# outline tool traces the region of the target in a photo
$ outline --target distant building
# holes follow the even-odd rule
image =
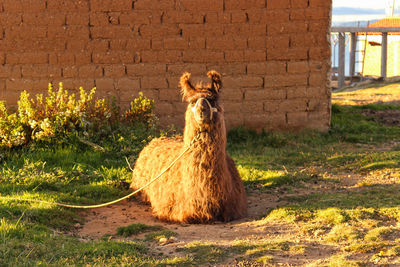
[[[364,44],[362,41],[359,45],[365,48],[364,67],[362,72],[363,76],[381,76],[381,46],[382,40],[381,33],[368,33],[367,40]],[[387,77],[400,76],[400,33],[388,33],[388,47],[387,70]],[[373,23],[368,26],[370,28],[382,27],[389,28],[400,28],[400,17],[388,17]]]

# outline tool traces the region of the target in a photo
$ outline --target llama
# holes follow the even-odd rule
[[[150,202],[154,216],[161,220],[186,223],[209,223],[215,221],[228,221],[238,219],[247,214],[247,202],[244,187],[234,162],[226,153],[226,133],[223,109],[219,103],[219,94],[222,86],[221,75],[215,71],[211,71],[206,74],[211,78],[211,83],[205,87],[201,85],[192,86],[189,73],[184,73],[180,80],[180,84],[183,100],[189,103],[185,115],[184,137],[167,138],[163,137],[152,140],[140,153],[134,168],[131,188],[135,189],[140,188],[161,172],[189,146],[192,145],[187,152],[165,173],[157,180],[145,188],[141,194],[142,200]]]

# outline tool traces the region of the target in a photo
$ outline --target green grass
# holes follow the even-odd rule
[[[128,226],[124,227],[118,227],[117,230],[117,235],[127,237],[141,233],[145,232],[159,230],[163,228],[160,226],[149,226],[144,224],[138,223],[135,224],[132,224]]]
[[[373,105],[357,108],[333,106],[332,129],[326,133],[307,131],[295,134],[285,133],[264,133],[258,134],[240,128],[229,132],[227,149],[237,165],[247,191],[251,194],[269,194],[280,199],[275,206],[265,209],[263,218],[253,222],[262,225],[278,225],[295,229],[289,240],[281,240],[279,236],[259,236],[259,241],[239,240],[223,245],[203,240],[182,244],[172,255],[161,255],[153,248],[161,238],[171,239],[177,233],[159,227],[137,224],[119,228],[116,235],[106,239],[84,241],[62,234],[71,230],[74,224],[83,222],[82,214],[76,211],[49,204],[13,201],[14,196],[23,199],[37,199],[75,204],[96,204],[106,202],[128,194],[131,175],[125,157],[132,164],[140,151],[155,135],[140,127],[123,129],[110,140],[95,140],[105,151],[98,151],[78,141],[62,145],[37,144],[33,146],[0,152],[0,265],[41,265],[50,266],[73,265],[136,265],[140,266],[191,265],[215,265],[235,262],[244,264],[265,265],[279,263],[280,257],[293,256],[307,258],[308,244],[304,242],[296,243],[291,239],[311,240],[325,246],[330,246],[347,256],[329,255],[318,266],[356,266],[359,262],[354,256],[359,254],[368,255],[368,262],[399,257],[400,226],[400,150],[395,146],[387,148],[387,142],[400,139],[400,127],[387,127],[361,113],[365,109],[381,110],[390,108]],[[349,176],[373,177],[354,186],[341,187]],[[326,184],[329,188],[322,190],[319,184]],[[138,233],[146,233],[143,238],[138,239]],[[127,237],[118,241],[118,236]]]

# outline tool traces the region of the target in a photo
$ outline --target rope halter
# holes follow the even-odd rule
[[[196,121],[201,121],[202,119],[198,113],[196,111],[197,106],[200,102],[200,100],[205,100],[208,106],[209,106],[210,112],[210,120],[211,122],[213,118],[213,114],[218,112],[218,109],[214,107],[212,107],[208,99],[202,97],[197,100],[195,105],[192,107],[192,111],[194,115]]]

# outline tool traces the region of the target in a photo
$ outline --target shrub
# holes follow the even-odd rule
[[[20,99],[18,103],[17,111],[13,113],[9,111],[5,102],[0,102],[0,147],[6,147],[10,148],[14,147],[23,146],[33,142],[61,142],[61,143],[72,136],[84,136],[89,139],[95,136],[109,133],[121,125],[130,125],[140,122],[150,127],[155,121],[155,117],[153,113],[154,101],[147,98],[140,93],[138,98],[134,99],[130,104],[128,109],[123,111],[117,106],[114,99],[103,99],[94,97],[97,88],[94,88],[87,93],[82,87],[79,90],[79,98],[73,93],[69,95],[68,91],[63,89],[63,85],[61,82],[57,92],[54,91],[52,84],[49,84],[47,96],[44,97],[43,94],[37,94],[35,99],[31,99],[29,94],[25,91],[21,93]]]

